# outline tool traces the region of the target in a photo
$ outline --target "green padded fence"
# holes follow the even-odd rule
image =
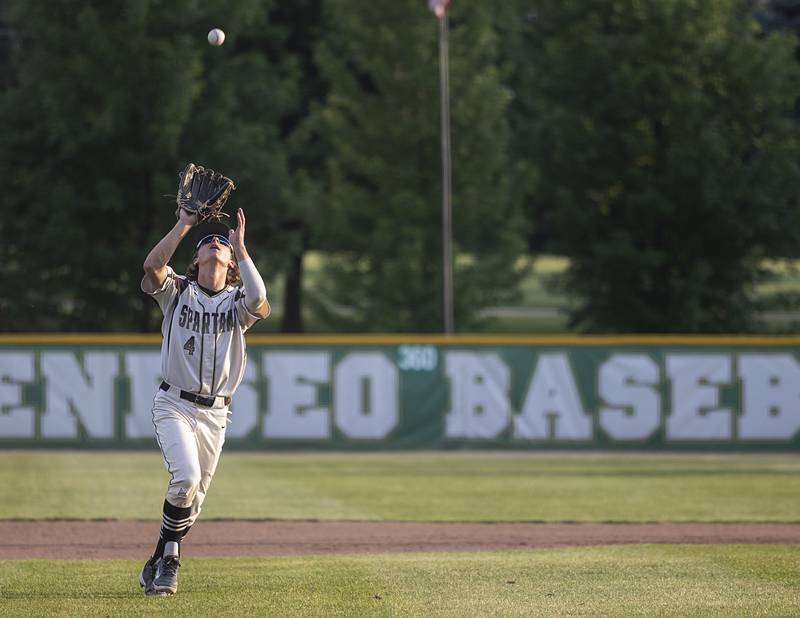
[[[727,449],[797,450],[800,446],[800,338],[697,337],[484,337],[404,336],[304,337],[254,336],[248,339],[248,364],[244,380],[234,398],[226,448],[415,449],[466,448]],[[155,445],[150,409],[160,378],[159,337],[131,335],[8,335],[0,337],[0,447],[151,447]]]

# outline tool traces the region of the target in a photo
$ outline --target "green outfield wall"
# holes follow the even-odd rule
[[[800,338],[742,337],[677,337],[305,336],[251,336],[248,340],[248,362],[244,380],[234,398],[227,438],[227,448],[412,449],[466,448],[719,449],[800,450]],[[160,338],[153,336],[121,335],[0,335],[0,447],[154,447],[151,403],[160,380]]]

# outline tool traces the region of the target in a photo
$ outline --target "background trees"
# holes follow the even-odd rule
[[[311,120],[312,129],[329,148],[323,175],[325,208],[318,237],[321,246],[336,255],[329,263],[317,307],[330,326],[337,329],[427,332],[441,330],[441,179],[437,25],[433,16],[412,3],[367,3],[356,1],[328,3],[325,14],[325,37],[318,46],[317,61],[330,90]],[[460,51],[451,60],[451,85],[456,252],[469,255],[456,265],[456,322],[461,329],[472,325],[478,308],[495,303],[512,293],[518,276],[512,265],[521,250],[518,209],[511,197],[507,147],[509,134],[505,112],[508,100],[496,70],[497,42],[488,5],[452,12],[451,45]]]
[[[597,332],[735,332],[751,330],[754,307],[752,287],[759,279],[763,257],[795,254],[799,231],[795,203],[798,189],[797,126],[791,117],[799,70],[792,57],[793,41],[784,36],[757,37],[758,30],[741,3],[724,0],[670,0],[665,2],[544,0],[526,3],[529,13],[520,33],[531,65],[520,71],[518,82],[529,113],[516,119],[528,131],[529,141],[520,148],[540,173],[530,204],[532,217],[545,219],[552,228],[552,247],[570,258],[570,269],[559,285],[578,301],[572,319],[577,329]]]
[[[3,201],[2,233],[5,239],[0,253],[4,278],[3,323],[10,330],[91,330],[152,329],[159,321],[153,303],[139,292],[142,258],[174,221],[169,195],[175,193],[178,171],[190,160],[225,171],[238,181],[237,203],[254,205],[251,242],[258,245],[270,221],[257,211],[280,212],[282,201],[276,186],[286,186],[285,152],[276,144],[281,118],[296,98],[289,59],[272,60],[268,46],[278,37],[267,18],[270,3],[252,0],[227,9],[226,3],[172,3],[167,11],[160,2],[133,0],[121,3],[83,2],[79,8],[36,0],[5,3],[3,16],[14,44],[9,57],[9,86],[0,97],[0,118],[4,127],[0,158],[7,183]],[[223,14],[230,27],[231,46],[213,51],[197,37]],[[178,269],[189,260],[188,247],[182,247],[174,262]]]
[[[246,207],[251,247],[263,272],[283,288],[282,331],[304,330],[303,316],[311,314],[317,329],[427,332],[442,328],[437,25],[424,3],[368,3],[346,0],[208,2],[140,0],[115,3],[87,0],[67,6],[36,0],[8,0],[0,6],[0,166],[5,183],[0,215],[0,317],[4,330],[148,330],[158,326],[157,309],[138,289],[142,257],[171,224],[177,173],[189,160],[220,169],[238,182],[232,205]],[[792,0],[513,0],[495,5],[454,1],[451,11],[451,75],[457,329],[481,329],[480,309],[514,302],[521,272],[514,265],[526,252],[548,250],[570,257],[570,270],[556,285],[574,297],[573,328],[593,332],[747,332],[756,329],[754,289],[766,258],[797,256],[798,171],[796,21],[798,5]],[[304,286],[303,257],[312,249],[327,256],[325,273],[315,287]],[[223,26],[229,37],[222,49],[205,45],[204,34],[211,26]],[[174,259],[179,268],[190,256],[187,246]]]

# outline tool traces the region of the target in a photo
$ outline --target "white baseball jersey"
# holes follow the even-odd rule
[[[240,288],[229,286],[213,295],[206,293],[197,283],[177,274],[168,266],[168,274],[162,286],[153,293],[146,292],[157,301],[163,313],[161,362],[163,380],[180,389],[204,396],[232,396],[243,376],[246,360],[245,331],[260,318],[249,311],[244,304],[244,293]]]

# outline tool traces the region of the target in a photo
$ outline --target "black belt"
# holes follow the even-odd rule
[[[180,390],[180,398],[198,404],[208,407],[212,407],[216,404],[217,397],[208,397],[192,393],[184,390]],[[167,382],[163,380],[159,388],[164,391],[168,391],[171,387]],[[218,398],[223,399],[226,406],[230,404],[231,397],[227,396]]]

